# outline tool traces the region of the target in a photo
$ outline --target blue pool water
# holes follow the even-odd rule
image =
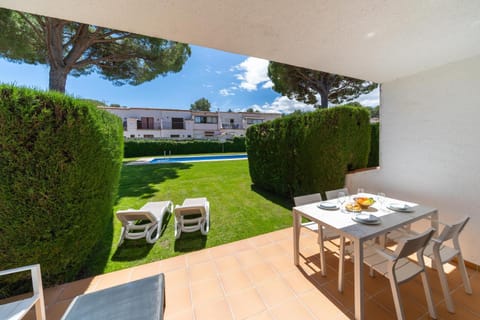
[[[221,155],[193,156],[177,157],[173,157],[155,158],[150,161],[151,164],[167,163],[182,162],[188,162],[211,161],[234,160],[248,159],[246,154],[240,154],[238,155]]]

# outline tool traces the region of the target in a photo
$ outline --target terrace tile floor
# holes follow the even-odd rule
[[[346,281],[344,293],[337,292],[337,272],[338,258],[333,254],[327,254],[328,271],[326,278],[320,275],[316,234],[302,230],[300,250],[302,255],[300,268],[295,267],[293,263],[292,228],[282,230],[227,244],[131,268],[65,284],[45,290],[47,320],[58,320],[76,295],[109,287],[163,272],[166,278],[166,302],[165,319],[170,320],[192,319],[196,320],[229,319],[261,320],[266,319],[353,319],[353,263],[346,262]],[[480,319],[480,272],[468,269],[474,293],[470,295],[464,294],[461,277],[453,264],[449,276],[449,282],[456,308],[456,315],[447,312],[436,271],[429,269],[429,276],[439,319]],[[366,319],[395,319],[394,307],[388,281],[382,276],[371,278],[365,273]],[[420,276],[400,286],[407,319],[429,319]]]

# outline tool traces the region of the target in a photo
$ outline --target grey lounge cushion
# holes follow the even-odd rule
[[[73,300],[66,312],[63,316],[61,320],[82,320],[86,319],[93,320],[120,320],[124,319],[133,320],[163,319],[165,299],[165,289],[164,275],[160,274],[154,276],[94,292],[78,296]]]

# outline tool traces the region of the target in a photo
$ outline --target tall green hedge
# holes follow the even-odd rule
[[[221,142],[217,140],[190,140],[186,141],[166,140],[129,140],[125,141],[125,157],[159,156],[164,154],[164,152],[171,153],[172,155],[187,154],[212,153],[233,152],[246,152],[245,142],[245,138],[241,137],[235,137],[234,139],[226,142]]]
[[[367,163],[370,144],[370,135],[369,114],[364,108],[352,107],[338,107],[302,114],[295,114],[251,127],[247,130],[247,149],[250,174],[254,184],[264,189],[288,196],[292,196],[335,189],[344,186],[346,171],[365,167]]]
[[[94,246],[101,237],[112,216],[112,209],[118,185],[123,154],[122,122],[119,118],[104,111],[98,110],[95,106],[58,93],[44,92],[10,86],[0,85],[0,265],[2,269],[37,263],[41,264],[43,281],[46,285],[68,281],[76,276]]]
[[[375,123],[371,124],[371,141],[370,150],[367,167],[375,167],[379,166],[379,123]]]

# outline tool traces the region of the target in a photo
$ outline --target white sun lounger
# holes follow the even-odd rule
[[[185,199],[182,205],[175,206],[175,238],[178,239],[182,232],[192,232],[200,230],[203,235],[207,235],[209,231],[209,225],[210,207],[207,198],[201,197],[203,198],[189,198]]]
[[[166,213],[171,213],[173,208],[173,203],[170,201],[162,201],[160,202],[149,202],[143,206],[140,210],[130,209],[117,211],[116,214],[117,218],[121,221],[122,225],[121,233],[118,245],[119,246],[123,243],[124,239],[137,240],[137,239],[146,238],[147,243],[155,243],[158,239],[163,231],[165,226],[161,227]]]

